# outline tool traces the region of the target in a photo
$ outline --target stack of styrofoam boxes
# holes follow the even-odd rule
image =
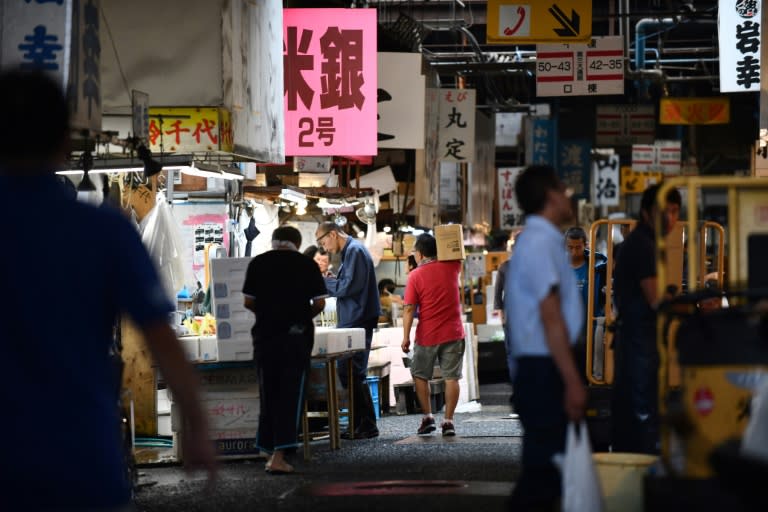
[[[217,258],[211,260],[211,275],[213,295],[213,313],[216,319],[218,361],[252,360],[253,356],[251,329],[254,322],[253,314],[245,308],[242,290],[245,279],[246,270],[251,258]]]
[[[201,387],[201,404],[208,419],[211,437],[216,443],[216,449],[218,457],[226,459],[254,457],[259,451],[256,444],[260,406],[258,380],[255,368],[248,367],[221,368],[200,371]],[[173,432],[175,454],[178,459],[182,458],[182,438],[181,433],[184,428],[178,404],[174,402],[171,394],[171,428]]]
[[[390,387],[389,385],[390,404],[395,404],[396,402],[394,391],[394,386],[408,382],[412,380],[410,369],[404,366],[403,358],[405,355],[402,351],[401,346],[403,338],[403,328],[391,327],[393,328],[381,328],[374,332],[372,346],[385,346],[389,347],[388,353],[390,357]],[[414,325],[410,333],[411,347],[413,347],[415,332],[415,326],[418,320],[414,320]],[[379,351],[373,351],[374,354]]]

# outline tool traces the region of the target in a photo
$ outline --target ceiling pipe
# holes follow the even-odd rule
[[[645,65],[645,43],[647,30],[664,29],[672,28],[677,24],[678,20],[674,18],[664,18],[660,19],[654,18],[645,18],[638,21],[635,27],[635,70],[642,70]]]

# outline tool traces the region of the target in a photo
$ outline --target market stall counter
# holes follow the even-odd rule
[[[256,443],[260,405],[258,377],[253,360],[253,352],[239,346],[231,348],[227,346],[231,341],[216,340],[215,336],[181,338],[189,359],[195,366],[201,378],[201,398],[208,417],[212,438],[215,442],[218,456],[222,459],[252,458],[260,455]],[[351,364],[351,355],[365,349],[365,338],[364,329],[341,329],[317,327],[311,361],[323,366],[325,400],[328,408],[324,411],[310,411],[305,399],[302,416],[304,456],[309,459],[309,444],[312,437],[307,429],[307,418],[321,415],[328,418],[329,430],[327,434],[332,450],[340,449],[339,402],[337,385],[336,364]],[[183,427],[178,407],[171,394],[171,429],[173,434],[175,459],[181,460],[183,451],[181,445]],[[225,354],[229,360],[211,360],[212,347],[217,347],[217,354]],[[355,406],[349,398],[349,428],[353,429],[351,412]],[[202,349],[204,342],[209,350]]]

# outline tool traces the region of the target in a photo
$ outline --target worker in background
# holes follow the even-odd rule
[[[582,303],[574,274],[563,247],[562,233],[558,226],[573,219],[570,192],[558,178],[555,169],[550,166],[533,165],[526,168],[518,177],[515,184],[515,195],[526,217],[526,228],[517,238],[506,278],[504,303],[508,330],[517,366],[514,382],[513,404],[524,428],[522,463],[522,471],[511,499],[511,510],[553,510],[561,495],[561,475],[551,460],[554,454],[564,452],[567,421],[578,421],[583,417],[587,393],[573,356],[573,347],[581,333],[584,318]]]
[[[420,309],[419,321],[416,328],[415,342],[410,370],[414,380],[416,395],[424,415],[417,431],[417,435],[426,435],[436,431],[436,426],[431,407],[429,382],[432,378],[435,362],[439,364],[445,384],[445,414],[441,427],[443,436],[455,436],[455,428],[453,415],[458,404],[465,346],[461,304],[458,284],[463,261],[437,261],[437,246],[435,238],[428,234],[422,234],[415,240],[414,254],[419,266],[409,274],[403,312],[403,340],[400,348],[407,354],[410,349],[410,335],[416,306]]]
[[[380,311],[379,297],[373,261],[368,251],[362,243],[345,233],[342,228],[333,222],[327,221],[320,224],[316,232],[316,244],[331,254],[340,253],[341,262],[336,277],[326,275],[325,280],[329,295],[336,298],[337,327],[365,328],[366,349],[353,355],[353,375],[348,375],[348,366],[344,360],[338,367],[338,372],[342,385],[351,391],[354,401],[353,416],[355,431],[342,433],[342,437],[348,439],[367,439],[379,436],[372,396],[366,380],[368,362],[374,329],[377,327]]]
[[[607,257],[599,253],[595,253],[594,263],[593,282],[589,283],[589,270],[588,265],[590,256],[586,232],[579,225],[567,229],[565,236],[565,244],[581,295],[584,307],[585,319],[584,328],[575,348],[576,360],[582,375],[586,379],[586,347],[587,331],[590,327],[587,322],[589,288],[594,289],[593,302],[593,314],[595,318],[604,316],[603,307],[604,301],[601,301],[601,291],[605,285],[605,281]],[[590,326],[594,330],[594,323]]]
[[[656,236],[664,236],[673,229],[680,213],[681,199],[680,193],[674,188],[668,192],[662,218],[663,233],[656,234],[654,224],[658,209],[656,200],[660,185],[654,185],[645,190],[642,196],[638,223],[620,246],[614,272],[614,293],[618,314],[618,329],[614,344],[614,377],[612,397],[612,447],[614,451],[655,454],[659,453],[658,382],[659,357],[656,341],[656,307],[662,298],[658,297],[655,250]]]
[[[314,318],[324,307],[327,293],[323,278],[315,264],[297,250],[301,245],[301,233],[293,226],[282,226],[274,230],[272,237],[272,249],[253,258],[248,266],[243,287],[244,306],[255,313],[255,322],[252,331],[254,351],[261,393],[257,445],[260,451],[271,454],[264,469],[271,474],[286,474],[294,472],[294,467],[285,459],[286,451],[298,446],[298,412],[303,404],[303,391],[314,341]]]
[[[59,83],[39,72],[0,71],[0,109],[4,117],[0,129],[0,217],[25,221],[5,223],[4,233],[16,248],[0,252],[0,279],[5,297],[3,312],[9,320],[0,332],[0,350],[10,363],[2,371],[10,385],[0,387],[0,402],[4,410],[0,433],[0,510],[132,510],[132,485],[126,465],[128,459],[120,412],[121,374],[114,360],[113,328],[121,312],[132,317],[179,407],[184,464],[207,469],[211,478],[215,473],[215,459],[206,416],[200,404],[199,381],[169,323],[169,314],[175,310],[159,280],[158,273],[135,228],[122,213],[110,207],[99,208],[75,201],[55,172],[66,167],[69,158],[70,110]],[[67,295],[41,315],[41,297],[48,290]],[[60,248],[52,265],[50,248]],[[46,226],[44,233],[34,227]]]

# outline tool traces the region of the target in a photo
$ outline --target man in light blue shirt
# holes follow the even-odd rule
[[[525,169],[516,180],[515,195],[526,216],[526,227],[517,240],[506,278],[504,306],[507,320],[508,335],[517,361],[517,369],[513,384],[514,392],[513,403],[524,428],[522,472],[511,499],[515,510],[540,510],[555,505],[561,493],[560,474],[552,463],[552,455],[564,451],[567,420],[576,421],[582,419],[587,396],[572,351],[581,331],[584,319],[583,308],[576,280],[562,242],[563,236],[558,226],[572,219],[572,207],[566,187],[559,181],[556,171],[550,166],[533,165]]]

